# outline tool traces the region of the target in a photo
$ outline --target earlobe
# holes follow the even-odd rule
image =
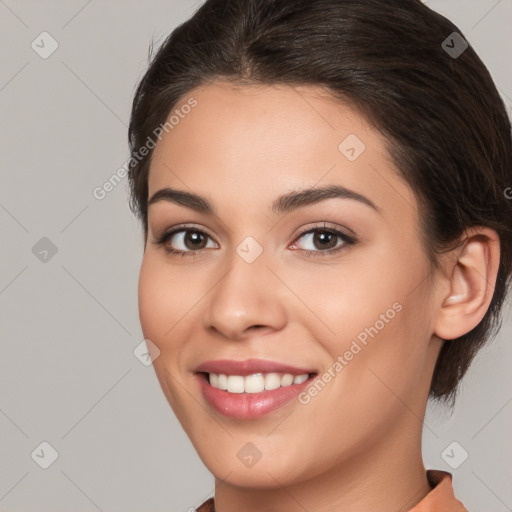
[[[441,303],[436,320],[434,333],[442,339],[450,340],[462,336],[477,326],[484,316],[492,299],[499,265],[500,251],[499,238],[496,232],[490,228],[476,227],[466,230],[463,244],[452,252],[457,258],[450,260],[446,274],[448,282]]]

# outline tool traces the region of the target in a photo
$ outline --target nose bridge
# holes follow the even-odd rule
[[[205,320],[206,327],[214,327],[218,331],[231,338],[243,337],[244,331],[253,326],[261,326],[279,328],[284,318],[284,312],[277,297],[279,281],[267,267],[268,259],[262,249],[257,246],[255,240],[245,239],[236,248],[230,262],[230,267],[213,289],[209,299]]]

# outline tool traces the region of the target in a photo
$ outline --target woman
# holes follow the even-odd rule
[[[395,511],[466,510],[453,493],[450,473],[425,469],[421,455],[422,423],[428,398],[454,403],[457,387],[478,350],[495,333],[510,280],[512,205],[505,192],[512,182],[511,128],[505,109],[487,70],[455,25],[417,0],[210,0],[164,41],[136,90],[129,130],[131,205],[144,228],[144,254],[139,277],[139,310],[143,333],[155,355],[153,363],[163,392],[206,467],[216,476],[216,494],[197,509],[202,512],[263,511],[384,510]]]

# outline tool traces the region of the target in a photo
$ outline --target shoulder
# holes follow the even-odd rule
[[[215,512],[214,499],[213,497],[207,500],[199,506],[196,510],[196,512]]]
[[[450,510],[450,512],[468,512],[464,505],[455,497],[452,482],[452,474],[448,472],[439,470],[427,470],[427,478],[432,489],[423,500],[408,512],[432,512],[444,510]]]

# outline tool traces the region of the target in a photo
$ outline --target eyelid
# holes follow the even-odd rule
[[[161,239],[166,236],[175,234],[182,231],[191,231],[195,230],[199,232],[203,233],[207,235],[213,240],[216,238],[212,235],[211,235],[207,228],[199,224],[189,223],[185,224],[179,224],[175,226],[168,228],[163,229],[159,235],[154,235],[156,244],[160,238]]]
[[[353,230],[345,226],[332,223],[325,221],[319,221],[315,222],[307,223],[306,227],[301,228],[301,229],[295,237],[293,244],[299,238],[308,233],[319,230],[324,229],[339,232],[348,238],[355,238],[356,234]],[[346,231],[350,232],[350,234],[345,232]]]

